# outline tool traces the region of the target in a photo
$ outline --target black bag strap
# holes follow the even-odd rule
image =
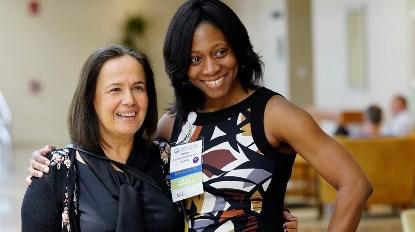
[[[64,148],[76,150],[94,158],[100,159],[111,163],[126,173],[127,173],[139,179],[139,180],[152,186],[158,190],[166,194],[167,194],[153,179],[153,178],[146,174],[134,168],[127,165],[114,160],[110,159],[105,156],[101,155],[98,155],[84,149],[78,145],[74,144],[67,144]]]

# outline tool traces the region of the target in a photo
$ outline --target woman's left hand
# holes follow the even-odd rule
[[[298,230],[298,218],[290,213],[289,211],[285,210],[283,212],[283,216],[285,221],[284,225],[283,223],[284,232],[297,232]]]

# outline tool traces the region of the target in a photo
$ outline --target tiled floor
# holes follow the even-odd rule
[[[34,147],[16,148],[14,154],[14,162],[12,172],[6,175],[0,175],[0,232],[12,232],[21,230],[20,221],[20,205],[26,187],[24,179],[31,151],[39,146],[32,146]],[[399,217],[395,216],[380,216],[366,215],[361,222],[358,231],[361,232],[401,232],[402,230]],[[325,232],[328,222],[327,220],[316,220],[317,216],[317,210],[314,208],[302,208],[291,208],[292,212],[299,217],[299,231],[304,232]]]
[[[24,193],[26,186],[24,179],[26,175],[26,171],[28,164],[30,155],[34,147],[29,147],[25,148],[15,149],[13,155],[14,161],[10,171],[6,175],[3,171],[1,174],[0,181],[0,232],[8,232],[21,231],[20,213],[20,209],[21,203]]]

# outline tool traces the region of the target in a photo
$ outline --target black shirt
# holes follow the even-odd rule
[[[108,192],[94,173],[87,165],[77,160],[79,177],[79,192],[80,190],[79,199],[80,227],[81,231],[116,231],[118,211],[118,200]],[[125,182],[124,172],[116,171],[117,179],[121,182]]]

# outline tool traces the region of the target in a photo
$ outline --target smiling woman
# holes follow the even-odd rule
[[[165,114],[159,122],[158,136],[170,140],[173,144],[182,143],[203,142],[203,185],[204,193],[184,200],[190,231],[296,231],[296,225],[288,225],[296,218],[284,221],[283,214],[284,197],[296,152],[300,154],[333,186],[339,191],[336,200],[336,209],[329,226],[329,231],[352,231],[356,230],[364,204],[371,191],[371,186],[362,170],[343,147],[322,131],[306,112],[292,104],[279,94],[260,86],[262,75],[262,63],[252,46],[246,29],[236,14],[220,0],[188,0],[178,9],[169,26],[163,49],[166,69],[175,91],[175,101],[169,112]]]
[[[234,93],[230,96],[226,94],[230,90],[238,90],[242,91],[241,84],[237,79],[238,71],[237,61],[234,53],[231,47],[220,30],[211,24],[207,23],[201,23],[195,31],[193,39],[191,55],[191,63],[188,72],[189,81],[196,87],[205,92],[207,96],[205,97],[206,105],[209,105],[211,99],[220,99],[222,104],[230,105],[236,95],[241,94],[237,92]],[[236,84],[239,88],[235,86]]]
[[[90,56],[84,64],[78,84],[73,97],[69,112],[69,129],[72,145],[56,150],[46,155],[50,162],[50,172],[40,179],[34,178],[32,185],[27,188],[22,205],[22,231],[181,231],[183,222],[178,213],[176,206],[172,203],[165,184],[158,146],[152,145],[152,137],[156,128],[157,114],[157,103],[152,69],[146,57],[142,54],[120,46],[115,45],[105,48],[99,49]],[[155,223],[154,218],[160,219]]]
[[[107,61],[102,68],[96,86],[94,102],[94,106],[99,122],[99,128],[104,144],[111,147],[111,144],[116,141],[122,140],[124,143],[134,138],[134,134],[138,131],[145,119],[148,105],[148,99],[146,89],[145,73],[143,68],[132,56],[124,56]],[[107,154],[111,159],[124,163],[127,157],[119,157]]]

